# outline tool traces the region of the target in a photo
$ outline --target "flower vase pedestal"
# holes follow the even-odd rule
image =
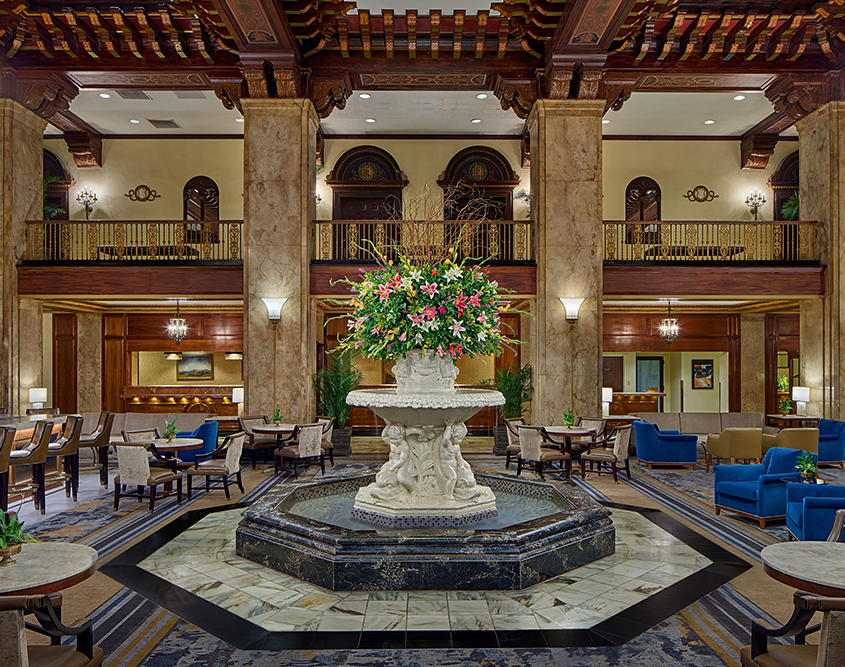
[[[455,388],[454,384],[458,371],[450,358],[434,356],[433,351],[412,350],[392,368],[398,383],[396,389],[351,391],[346,402],[351,405],[368,407],[386,422],[381,438],[390,446],[390,457],[376,476],[376,481],[358,491],[353,510],[354,517],[394,528],[456,527],[495,516],[497,512],[494,494],[489,487],[478,485],[470,467],[461,456],[460,445],[467,432],[464,422],[484,407],[504,405],[504,396],[496,391]]]

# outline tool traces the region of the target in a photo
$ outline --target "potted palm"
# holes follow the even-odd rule
[[[796,470],[800,473],[801,481],[805,483],[816,483],[816,476],[817,470],[816,457],[810,451],[803,451],[797,460]]]
[[[4,512],[0,511],[0,566],[4,566],[13,565],[16,561],[11,558],[20,552],[22,543],[37,541],[30,535],[23,532],[23,522],[19,521],[15,512]]]
[[[494,388],[503,394],[505,401],[504,405],[499,409],[501,420],[521,417],[529,405],[533,397],[533,374],[530,364],[521,367],[515,364],[503,369],[497,369],[493,380],[484,382],[480,386],[487,388]],[[508,443],[506,425],[497,423],[494,435],[494,455],[505,455]]]
[[[344,351],[339,353],[329,355],[325,366],[314,375],[313,384],[316,395],[316,405],[318,414],[334,418],[335,427],[332,433],[332,442],[334,446],[334,454],[341,456],[351,454],[351,429],[346,426],[353,408],[346,403],[347,395],[359,385],[362,375],[361,371],[354,365],[351,353]]]

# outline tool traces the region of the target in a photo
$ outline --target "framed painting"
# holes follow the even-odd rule
[[[184,354],[182,358],[177,361],[177,381],[213,380],[213,354]]]
[[[692,362],[692,389],[713,389],[713,360],[694,360]]]

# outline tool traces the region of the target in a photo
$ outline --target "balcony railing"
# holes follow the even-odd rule
[[[465,222],[444,220],[423,223],[394,221],[318,220],[316,224],[316,236],[314,259],[356,262],[375,261],[371,249],[376,248],[389,259],[396,259],[398,252],[413,256],[432,246],[456,247],[459,259],[471,258],[498,261],[524,261],[533,259],[531,240],[531,222],[507,220],[485,222],[461,234]]]
[[[45,261],[242,261],[242,220],[207,221],[122,221],[116,220],[74,221],[60,220],[56,221],[27,221],[27,248],[25,260]]]
[[[644,222],[616,221],[604,221],[604,261],[610,263],[643,262],[699,262],[703,261],[736,262],[802,263],[819,261],[818,224],[814,222],[756,221],[745,222],[727,221],[693,222],[665,221]]]

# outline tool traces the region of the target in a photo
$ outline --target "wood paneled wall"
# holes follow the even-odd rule
[[[129,384],[130,376],[130,360],[127,348],[126,338],[127,328],[127,314],[110,314],[103,314],[103,338],[102,361],[103,374],[102,387],[102,410],[117,412],[124,412],[124,401],[121,397],[124,385]]]
[[[188,335],[178,346],[165,334],[172,313],[158,313],[152,314],[132,313],[127,315],[127,326],[126,335],[128,352],[139,351],[184,351],[239,352],[243,350],[243,313],[201,314],[183,314],[188,326]]]
[[[768,314],[765,320],[766,341],[765,346],[765,382],[766,410],[767,414],[773,414],[778,412],[777,379],[777,360],[778,352],[786,352],[793,356],[797,355],[800,351],[800,316],[796,314]]]
[[[52,406],[58,408],[63,415],[77,413],[77,315],[70,313],[56,313],[52,315],[53,325],[53,341],[52,350],[53,364],[52,393],[53,397]]]

